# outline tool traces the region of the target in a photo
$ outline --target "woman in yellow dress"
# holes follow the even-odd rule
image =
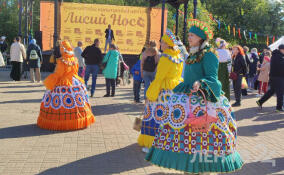
[[[141,133],[138,139],[138,144],[143,147],[142,152],[148,152],[148,150],[152,145],[154,138],[156,132],[164,118],[168,116],[169,109],[167,103],[172,93],[172,89],[176,87],[180,83],[183,65],[182,59],[179,54],[180,51],[177,48],[175,35],[168,29],[161,39],[161,49],[163,50],[157,67],[155,79],[154,79],[146,93],[147,100],[145,107],[144,117],[142,123]]]
[[[50,75],[45,79],[44,84],[46,86],[47,90],[44,95],[43,99],[41,103],[40,112],[37,122],[37,124],[40,128],[52,130],[75,130],[85,128],[91,124],[94,123],[95,119],[93,114],[89,103],[89,99],[84,82],[82,78],[78,76],[78,62],[73,53],[72,48],[69,42],[63,41],[60,45],[60,50],[62,57],[57,60],[57,65],[54,73]]]

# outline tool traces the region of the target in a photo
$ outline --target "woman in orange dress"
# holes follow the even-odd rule
[[[95,119],[90,106],[89,102],[89,98],[87,94],[86,88],[84,84],[84,80],[78,76],[78,62],[73,53],[72,48],[69,42],[63,41],[60,45],[60,50],[62,57],[57,60],[57,65],[54,73],[50,75],[45,79],[44,84],[46,86],[47,90],[44,95],[41,103],[40,112],[37,122],[37,124],[40,128],[52,130],[75,130],[85,128],[91,124],[94,123]]]

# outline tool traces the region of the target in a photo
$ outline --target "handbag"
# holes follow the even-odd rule
[[[55,63],[55,60],[54,55],[53,53],[50,57],[49,62],[53,64]]]
[[[106,67],[111,54],[112,53],[110,53],[106,62],[101,64],[100,67],[101,70],[104,70]]]
[[[144,111],[143,111],[140,116],[141,117],[136,117],[133,124],[133,129],[139,132],[141,131],[143,118],[144,114]]]
[[[231,72],[229,76],[229,78],[233,80],[237,80],[238,76],[237,73],[233,72]]]
[[[191,110],[192,107],[191,102],[191,98],[193,95],[191,92],[189,95],[189,114],[186,121],[185,120],[185,124],[191,124],[192,130],[194,132],[208,132],[210,129],[211,123],[213,123],[217,121],[219,119],[215,116],[210,116],[208,113],[208,103],[205,96],[204,92],[200,89],[199,89],[205,102],[205,108],[206,108],[202,116],[196,116]]]
[[[1,52],[0,53],[0,67],[5,66],[5,62]]]
[[[142,125],[142,117],[136,117],[134,121],[133,128],[135,130],[139,132],[141,131]]]
[[[247,89],[248,87],[248,85],[245,77],[243,77],[242,80],[241,88],[243,89]]]

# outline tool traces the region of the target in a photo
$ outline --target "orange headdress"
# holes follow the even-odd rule
[[[71,45],[68,41],[62,41],[60,44],[60,50],[62,57],[63,58],[67,58],[74,57],[74,53]]]

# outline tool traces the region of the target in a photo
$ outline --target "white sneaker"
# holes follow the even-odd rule
[[[259,98],[263,96],[261,94],[257,94],[256,97]]]
[[[149,149],[147,147],[143,147],[142,150],[142,152],[147,153],[149,152]]]

